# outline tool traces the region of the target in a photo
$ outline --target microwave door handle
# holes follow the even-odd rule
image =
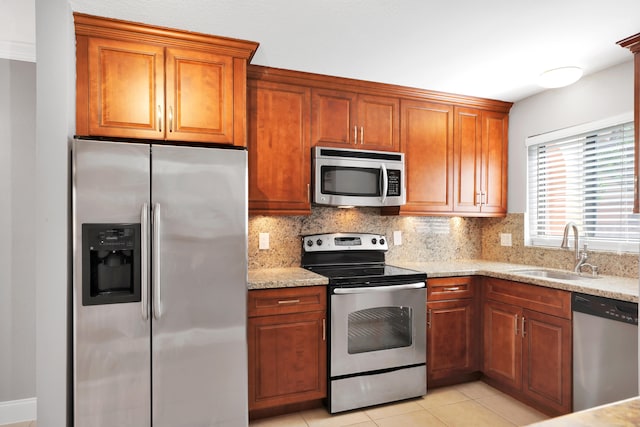
[[[388,188],[388,181],[387,170],[385,164],[381,164],[381,186],[381,201],[384,205],[384,203],[386,199]]]

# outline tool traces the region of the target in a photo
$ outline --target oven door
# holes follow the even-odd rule
[[[351,288],[334,288],[330,300],[331,311],[330,372],[331,377],[374,371],[426,363],[426,293],[425,282],[412,284]]]

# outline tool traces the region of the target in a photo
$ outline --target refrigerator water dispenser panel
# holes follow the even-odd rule
[[[141,224],[90,224],[84,223],[82,227],[82,305],[95,305],[134,302],[141,302]]]

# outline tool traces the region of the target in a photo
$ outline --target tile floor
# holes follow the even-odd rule
[[[494,427],[504,427],[522,426],[547,419],[545,415],[517,401],[482,382],[478,381],[459,385],[430,390],[426,396],[397,403],[378,406],[331,416],[321,408],[270,418],[251,421],[250,427],[414,427],[449,427],[453,426]]]
[[[4,424],[0,425],[0,427],[36,427],[36,421],[23,421],[25,422],[21,422],[9,424]]]

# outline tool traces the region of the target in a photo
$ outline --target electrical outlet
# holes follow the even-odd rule
[[[510,233],[500,233],[500,240],[501,246],[508,246],[508,247],[512,246],[512,234]]]
[[[270,243],[269,240],[269,233],[259,233],[259,250],[269,250]]]
[[[402,232],[400,231],[394,231],[393,234],[393,241],[395,246],[399,246],[402,245]]]

